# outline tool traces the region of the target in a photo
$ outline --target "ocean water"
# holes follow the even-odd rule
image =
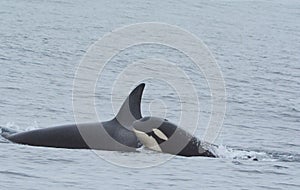
[[[226,87],[226,112],[222,129],[216,143],[220,146],[216,151],[220,158],[184,157],[176,156],[171,158],[167,155],[143,149],[135,153],[100,151],[59,149],[19,145],[8,142],[0,137],[0,189],[194,189],[300,189],[300,62],[300,3],[296,1],[241,1],[237,0],[211,1],[137,1],[125,2],[97,1],[74,1],[58,0],[42,1],[28,0],[18,1],[0,0],[0,126],[22,131],[53,126],[75,122],[72,104],[72,92],[75,73],[83,57],[93,43],[104,35],[118,28],[136,23],[149,22],[160,22],[178,26],[194,34],[206,44],[215,58],[223,74]],[[128,48],[112,59],[102,76],[97,82],[95,102],[97,111],[102,120],[111,119],[115,111],[111,105],[112,87],[119,74],[132,61],[151,56],[155,58],[164,59],[174,62],[187,72],[196,85],[196,89],[200,96],[200,118],[195,135],[200,137],[209,120],[211,102],[209,88],[202,73],[195,72],[190,61],[175,50],[155,45],[146,45]],[[180,103],[172,89],[160,80],[152,78],[145,79],[146,87],[143,98],[143,115],[162,115],[177,123],[180,110]],[[125,83],[129,87],[124,92],[114,93],[119,101],[123,100],[134,84]],[[151,65],[145,65],[145,69],[152,70]]]

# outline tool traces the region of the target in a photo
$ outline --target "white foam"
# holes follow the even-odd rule
[[[216,156],[224,159],[237,160],[249,160],[268,161],[276,161],[276,159],[273,159],[268,153],[260,151],[246,150],[235,149],[227,147],[225,145],[221,145],[217,147],[214,147],[212,151],[216,154]]]

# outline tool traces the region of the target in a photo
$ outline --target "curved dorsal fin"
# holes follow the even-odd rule
[[[134,121],[142,118],[141,111],[141,100],[143,92],[145,85],[144,83],[140,83],[135,89],[133,89],[127,98],[122,105],[118,113],[114,119],[116,119],[122,126],[127,128],[129,129]]]

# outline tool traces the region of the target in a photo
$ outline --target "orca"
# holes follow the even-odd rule
[[[134,121],[142,118],[141,111],[141,99],[145,85],[143,82],[133,90],[124,102],[115,118],[111,120],[103,122],[99,122],[78,124],[73,124],[46,128],[23,132],[18,133],[3,129],[1,135],[10,141],[15,143],[36,146],[77,149],[91,149],[117,151],[136,151],[136,149],[142,146],[132,129],[132,124]]]
[[[174,124],[165,119],[156,117],[145,117],[133,122],[133,130],[140,141],[145,147],[160,152],[189,157],[194,156],[217,157],[210,149],[216,146],[211,144],[202,142],[184,130],[178,127]]]

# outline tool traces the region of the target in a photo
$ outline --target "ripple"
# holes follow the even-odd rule
[[[276,183],[276,184],[284,186],[295,187],[300,188],[300,185],[298,184],[287,183],[279,182],[281,183]]]
[[[255,169],[248,169],[250,170],[244,169],[238,169],[237,171],[245,173],[261,174],[263,174],[263,172],[259,170]]]
[[[288,169],[289,167],[278,165],[273,165],[274,168],[279,169]]]
[[[10,175],[23,177],[34,178],[42,178],[37,176],[36,176],[23,173],[19,172],[15,172],[9,171],[5,170],[7,171],[0,171],[0,174]]]
[[[71,163],[75,161],[67,159],[55,158],[48,158],[47,160],[49,161],[63,163]]]

